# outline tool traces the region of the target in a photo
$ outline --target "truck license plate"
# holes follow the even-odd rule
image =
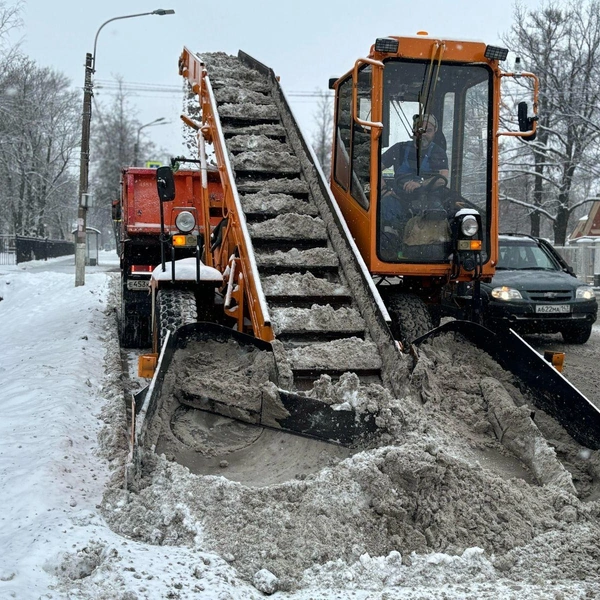
[[[127,290],[140,290],[147,291],[149,287],[149,279],[138,279],[140,280],[129,279],[127,282]]]
[[[570,305],[536,305],[536,313],[570,313]]]

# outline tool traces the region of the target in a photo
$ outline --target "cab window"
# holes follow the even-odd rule
[[[350,148],[352,131],[351,126],[352,78],[350,77],[340,84],[338,88],[337,111],[337,122],[335,134],[334,180],[345,190],[349,190],[350,158]]]
[[[352,156],[352,164],[351,193],[353,197],[363,208],[368,209],[369,205],[371,157],[371,131],[357,123],[353,123]],[[368,65],[360,69],[357,87],[358,115],[361,120],[368,121],[372,120],[371,115],[371,109],[372,67]]]

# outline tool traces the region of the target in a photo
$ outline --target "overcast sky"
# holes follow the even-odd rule
[[[358,57],[366,56],[375,38],[390,35],[413,35],[422,30],[436,37],[483,41],[490,44],[499,44],[501,36],[510,29],[513,17],[513,2],[482,0],[430,0],[426,3],[403,0],[381,0],[377,3],[352,0],[305,0],[293,2],[274,0],[202,2],[198,0],[105,0],[83,4],[74,0],[24,0],[23,27],[19,33],[23,51],[43,66],[51,66],[66,74],[78,88],[83,86],[85,54],[93,51],[94,37],[101,24],[114,17],[151,11],[160,8],[173,8],[177,13],[169,16],[150,16],[114,21],[103,28],[98,38],[96,57],[96,100],[109,103],[114,96],[99,83],[120,75],[125,82],[180,87],[183,79],[177,73],[177,61],[184,45],[197,52],[221,50],[234,55],[241,49],[270,67],[279,75],[286,92],[326,90],[328,79],[349,71]],[[181,99],[179,94],[139,91],[130,97],[142,125],[164,116],[172,124],[145,128],[143,134],[173,154],[179,154]],[[310,133],[317,100],[300,98],[292,95],[289,99],[302,128]],[[542,0],[520,0],[527,8],[537,8]],[[428,7],[419,13],[414,6]]]

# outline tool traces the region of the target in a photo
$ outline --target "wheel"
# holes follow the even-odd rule
[[[145,348],[150,347],[152,342],[151,329],[151,300],[149,295],[142,292],[133,292],[129,290],[123,284],[121,298],[121,307],[119,315],[119,336],[121,347],[126,348]]]
[[[424,334],[433,329],[433,323],[432,316],[426,304],[417,296],[412,294],[397,293],[389,296],[386,300],[386,305],[392,321],[391,328],[394,337],[400,341],[405,348],[414,340]]]
[[[564,329],[561,331],[563,339],[566,343],[577,344],[583,344],[587,342],[590,337],[592,330],[592,325],[585,325],[583,326],[575,326],[568,328]]]
[[[446,187],[448,183],[448,179],[444,176],[438,173],[431,175],[426,185],[424,185],[424,191],[428,191],[432,189],[434,185],[438,180],[442,180],[443,186],[438,187]],[[439,186],[434,186],[437,187]]]
[[[425,175],[428,179],[427,183],[416,189],[415,192],[420,193],[427,193],[439,187],[447,187],[448,179],[444,176],[438,173]],[[404,189],[404,185],[409,182],[418,179],[414,173],[409,173],[407,174],[402,174],[394,179],[394,189],[396,194],[404,194],[408,193]],[[443,183],[443,185],[436,184],[440,179]]]
[[[164,288],[158,290],[157,299],[158,323],[158,336],[159,348],[161,347],[168,331],[174,332],[181,326],[197,322],[197,308],[194,294],[191,290],[173,289]]]
[[[402,174],[394,178],[393,183],[393,188],[396,194],[405,194],[404,185],[409,182],[416,179],[416,175],[412,173],[405,173],[407,174]]]
[[[119,324],[120,343],[122,348],[146,348],[151,345],[150,332],[150,324],[149,320],[138,315],[127,315],[127,313],[122,313]]]

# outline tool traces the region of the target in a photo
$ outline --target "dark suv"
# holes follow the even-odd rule
[[[566,343],[584,344],[589,338],[597,315],[597,303],[593,289],[575,277],[572,269],[551,245],[545,240],[531,236],[502,234],[499,238],[499,256],[496,274],[491,283],[481,284],[482,291],[484,322],[491,330],[509,327],[520,333],[561,333]]]

